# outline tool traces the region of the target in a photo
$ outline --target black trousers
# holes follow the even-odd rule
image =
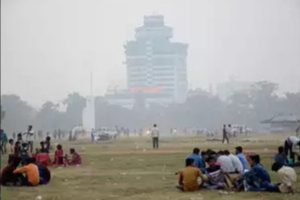
[[[293,151],[293,145],[286,140],[285,139],[284,147],[284,151],[287,157],[288,156],[290,152],[290,158],[293,162],[294,164],[295,160],[295,155]]]
[[[152,140],[154,150],[155,148],[159,148],[159,138],[157,137],[153,137]]]

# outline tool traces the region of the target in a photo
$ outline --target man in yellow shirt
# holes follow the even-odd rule
[[[24,177],[23,185],[34,186],[38,185],[40,181],[40,179],[38,167],[35,163],[35,159],[31,158],[28,159],[28,164],[22,167],[15,169],[13,173],[18,174],[16,173],[20,173],[25,174],[25,179]]]
[[[272,166],[272,170],[274,171],[278,174],[280,182],[278,186],[279,191],[283,193],[293,193],[295,190],[296,185],[297,181],[297,175],[294,169],[288,166],[283,166],[282,164],[278,163],[274,163]]]
[[[180,172],[179,177],[179,184],[178,188],[184,191],[194,191],[200,189],[203,182],[204,181],[207,179],[202,173],[199,168],[195,167],[194,164],[194,160],[190,158],[187,158],[186,161],[186,167]]]

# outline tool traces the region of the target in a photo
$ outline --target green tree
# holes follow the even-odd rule
[[[1,111],[5,111],[5,116],[1,123],[1,127],[6,130],[6,132],[10,133],[15,131],[16,132],[26,131],[28,125],[34,125],[36,112],[33,107],[29,105],[18,96],[16,95],[2,95],[1,98],[1,107]]]
[[[65,129],[67,128],[65,124],[65,113],[59,112],[58,107],[58,105],[53,103],[53,102],[48,101],[44,103],[38,113],[37,112],[36,118],[37,126],[38,130],[51,131],[51,132],[56,129]]]
[[[66,123],[68,128],[70,129],[76,126],[81,125],[82,125],[82,112],[86,105],[86,99],[77,93],[71,93],[73,94],[69,94],[67,98],[65,99],[63,103],[66,104]]]

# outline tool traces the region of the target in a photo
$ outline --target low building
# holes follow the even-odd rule
[[[289,115],[279,115],[275,116],[270,119],[263,120],[261,123],[263,124],[267,124],[268,125],[267,129],[268,128],[270,132],[295,132],[296,130],[300,125],[300,116],[298,115],[291,114]]]

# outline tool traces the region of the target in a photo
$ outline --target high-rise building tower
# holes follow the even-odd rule
[[[186,65],[187,49],[188,45],[183,43],[173,42],[170,41],[173,35],[172,28],[165,25],[164,22],[164,17],[161,15],[155,15],[151,16],[145,16],[143,26],[136,28],[135,40],[127,42],[125,46],[127,71],[127,81],[129,92],[134,93],[143,93],[148,102],[165,103],[181,103],[185,101],[187,93],[187,74]]]

